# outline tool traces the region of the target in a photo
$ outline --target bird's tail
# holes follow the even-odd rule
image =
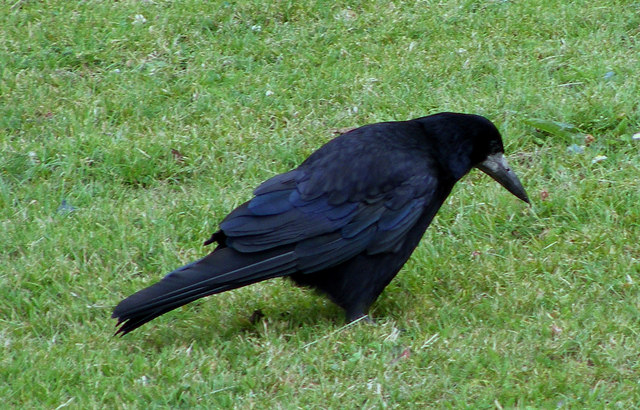
[[[139,291],[120,302],[114,310],[112,317],[118,319],[116,334],[126,334],[165,313],[203,297],[233,289],[271,278],[289,275],[296,270],[296,263],[293,252],[289,250],[276,249],[266,252],[242,254],[230,248],[219,248],[202,259],[175,270],[153,285]]]

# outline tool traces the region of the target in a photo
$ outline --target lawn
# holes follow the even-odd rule
[[[112,1],[10,0],[0,5],[0,368],[0,396],[8,408],[138,408],[161,407],[309,408],[538,407],[635,407],[640,401],[640,134],[640,15],[640,2],[628,0],[349,1]],[[123,298],[208,251],[201,246],[228,212],[249,198],[259,182],[295,166],[342,129],[379,121],[408,119],[441,111],[472,112],[490,117],[502,131],[508,157],[533,201],[529,208],[481,172],[473,171],[456,186],[409,262],[372,308],[376,323],[345,326],[342,312],[320,296],[279,279],[207,298],[159,318],[124,338],[115,338],[111,309]]]

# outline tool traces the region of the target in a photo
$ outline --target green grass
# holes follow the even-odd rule
[[[637,1],[353,1],[340,4],[328,1],[118,1],[23,1],[4,1],[0,17],[0,396],[9,408],[228,407],[247,408],[512,407],[633,407],[640,401],[640,290],[640,143],[630,137],[639,131],[640,5]],[[112,308],[122,298],[207,251],[200,246],[227,212],[247,199],[258,182],[295,166],[339,129],[384,120],[402,120],[446,110],[479,113],[489,117],[502,129],[509,157],[534,202],[530,209],[488,178],[474,171],[459,183],[412,258],[372,308],[378,324],[343,327],[342,313],[323,298],[282,281],[272,281],[206,299],[164,316],[125,338],[113,338]],[[580,154],[567,148],[584,145],[584,133],[595,138]],[[265,315],[254,324],[248,318],[258,309]],[[75,210],[58,209],[64,198]]]

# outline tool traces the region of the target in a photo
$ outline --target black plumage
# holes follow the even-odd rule
[[[254,197],[230,213],[220,224],[220,229],[204,244],[217,243],[216,249],[202,259],[171,272],[159,282],[128,297],[115,308],[112,316],[118,319],[118,333],[126,334],[156,317],[199,298],[276,277],[288,276],[298,284],[319,289],[345,310],[347,320],[354,320],[367,314],[369,308],[411,255],[429,224],[457,181],[474,167],[484,171],[521,199],[528,202],[524,188],[504,160],[502,140],[496,127],[484,117],[469,114],[441,113],[408,121],[377,123],[355,129],[332,140],[312,154],[296,169],[269,179],[254,190]]]

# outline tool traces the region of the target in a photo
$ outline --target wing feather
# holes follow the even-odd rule
[[[337,142],[352,153],[333,148],[324,155],[313,155],[297,169],[274,177],[261,184],[254,192],[255,197],[230,214],[220,225],[225,237],[226,245],[240,252],[259,252],[294,244],[298,271],[310,273],[333,266],[364,252],[371,254],[397,251],[403,243],[405,236],[434,201],[438,186],[437,170],[432,159],[423,157],[406,149],[381,153],[366,153],[366,148],[353,143],[345,144]],[[333,169],[341,160],[343,166]],[[428,211],[431,218],[435,212]]]

